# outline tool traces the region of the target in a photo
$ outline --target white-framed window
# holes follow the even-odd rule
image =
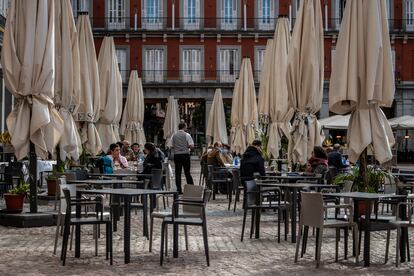
[[[255,70],[254,68],[255,72],[256,80],[260,80],[260,76],[264,59],[265,53],[266,48],[262,46],[258,46],[260,47],[255,47]]]
[[[274,29],[275,25],[275,0],[258,0],[256,10],[257,8],[257,14],[258,26],[260,30],[270,30]]]
[[[118,66],[122,79],[123,82],[126,82],[129,76],[128,67],[127,53],[127,49],[125,48],[116,48],[116,54]]]
[[[340,28],[340,23],[341,23],[345,8],[346,4],[346,0],[332,0],[332,19],[331,17],[332,23],[332,28],[335,30],[339,30]]]
[[[183,25],[184,29],[189,30],[193,30],[198,29],[200,28],[201,16],[200,18],[202,0],[182,0],[183,7],[182,10],[183,16],[182,21],[183,19]]]
[[[219,17],[220,17],[220,24],[222,29],[227,30],[232,30],[237,29],[238,15],[238,1],[236,0],[219,0],[221,1]]]
[[[390,32],[392,30],[394,25],[393,23],[394,19],[393,8],[393,0],[386,0],[387,10],[387,19],[389,23],[389,28]]]
[[[405,21],[406,31],[414,31],[414,0],[405,0],[405,7],[404,5],[405,12],[404,10],[405,17]]]
[[[219,68],[217,73],[221,82],[234,82],[239,74],[240,66],[240,61],[239,48],[231,47],[223,47],[219,49],[218,56],[218,60]]]
[[[333,66],[336,53],[336,48],[332,48],[331,51],[331,71],[333,67]]]
[[[0,14],[4,17],[6,17],[8,8],[10,3],[10,0],[0,0]]]
[[[164,76],[164,49],[159,47],[150,47],[144,49],[144,81],[149,82],[163,82]]]
[[[77,17],[79,12],[88,12],[90,16],[92,12],[91,1],[87,0],[71,0],[73,12],[74,17]]]
[[[199,48],[183,48],[181,51],[181,59],[182,69],[181,67],[182,78],[183,82],[199,82],[201,81],[202,71],[202,50]]]
[[[395,75],[396,61],[396,52],[394,48],[392,48],[391,51],[392,62],[393,70],[394,75]]]
[[[126,7],[126,1],[124,0],[107,0],[106,13],[107,11],[107,21],[106,19],[108,29],[124,29],[126,28],[127,16],[128,18]]]
[[[144,29],[162,29],[163,25],[163,7],[164,1],[162,0],[142,0],[142,25]]]

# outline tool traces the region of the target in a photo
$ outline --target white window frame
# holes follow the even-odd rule
[[[334,60],[336,55],[336,47],[332,47],[331,52],[331,72],[334,64]]]
[[[0,0],[0,14],[4,17],[6,18],[7,12],[8,9],[10,4],[10,0]]]
[[[393,0],[386,0],[387,12],[387,19],[389,23],[388,25],[389,27],[389,31],[393,30],[393,29],[394,23],[393,25],[394,17],[394,13],[393,15],[394,10],[393,3],[394,5]]]
[[[263,62],[264,60],[266,47],[264,46],[256,46],[255,49],[255,58],[254,62],[255,66],[254,65],[255,69],[254,75],[256,76],[256,80],[259,81],[260,79]]]
[[[276,16],[278,8],[278,0],[258,0],[256,1],[255,2],[256,6],[255,8],[256,12],[257,22],[258,29],[263,30],[273,30],[275,27]],[[265,16],[263,13],[264,8],[268,9]],[[266,7],[262,7],[265,3]]]
[[[106,13],[107,21],[106,19],[107,28],[111,30],[121,30],[126,28],[129,15],[129,11],[128,11],[127,7],[129,7],[129,0],[106,0]]]
[[[180,63],[182,82],[201,82],[204,67],[203,62],[203,46],[180,46]]]
[[[217,70],[220,82],[235,82],[235,81],[239,74],[241,61],[240,54],[241,56],[241,48],[237,46],[218,46],[217,56],[218,62],[217,61],[218,66]],[[233,69],[228,63],[232,57],[233,61]]]
[[[163,28],[164,20],[163,21],[164,14],[165,0],[143,0],[141,1],[142,5],[142,27],[143,29],[154,30],[158,30]],[[147,6],[149,1],[151,2],[150,4],[155,3],[149,7],[151,11],[149,15],[147,11],[148,10],[148,6]],[[159,4],[154,4],[157,3]]]
[[[414,31],[414,0],[405,0],[404,3],[404,13],[405,25],[406,31]]]
[[[396,52],[395,48],[392,48],[391,51],[392,63],[394,76],[395,76],[396,68]]]
[[[144,74],[143,74],[145,82],[164,82],[164,73],[166,68],[167,52],[166,47],[160,46],[144,46],[143,51],[143,62]]]
[[[222,30],[236,30],[238,26],[240,11],[239,1],[237,0],[219,0],[217,6],[218,12],[219,24]],[[227,5],[228,3],[232,3],[232,5]]]
[[[331,27],[332,25],[333,30],[337,30],[337,32],[340,28],[341,23],[343,16],[345,8],[346,0],[332,0],[332,19],[331,17],[332,22]]]
[[[181,21],[182,23],[183,29],[188,30],[196,30],[200,29],[201,23],[201,14],[203,14],[203,10],[202,8],[204,4],[204,0],[181,0],[180,5],[180,11],[182,15]],[[190,14],[189,15],[189,10],[191,6],[192,13]]]
[[[76,18],[80,12],[88,12],[89,16],[92,17],[93,9],[91,0],[71,0],[72,8],[74,17]]]
[[[116,49],[115,49],[118,66],[122,79],[123,83],[124,83],[128,80],[129,74],[128,68],[129,68],[128,64],[129,56],[128,54],[129,50],[127,47],[116,47]]]

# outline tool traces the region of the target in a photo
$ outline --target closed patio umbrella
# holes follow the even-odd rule
[[[16,0],[11,2],[7,18],[2,51],[2,67],[6,86],[16,99],[16,106],[7,118],[7,126],[12,138],[11,142],[14,148],[17,159],[21,159],[27,156],[29,152],[29,143],[32,142],[35,146],[36,155],[44,159],[48,158],[48,152],[53,153],[60,139],[63,129],[63,120],[55,108],[52,100],[54,96],[54,76],[55,72],[54,63],[55,48],[54,33],[54,1],[41,0],[25,1]]]
[[[293,114],[293,109],[286,104],[286,100],[288,97],[287,82],[286,78],[288,53],[290,37],[289,28],[289,23],[287,18],[278,18],[274,39],[269,39],[267,44],[264,61],[262,68],[261,74],[259,96],[259,113],[269,125],[268,130],[268,152],[276,158],[279,156],[279,150],[281,146],[281,136],[290,137],[290,120]]]
[[[76,114],[76,120],[81,124],[81,137],[82,143],[87,151],[94,155],[98,154],[102,150],[102,146],[98,131],[97,130],[95,124],[100,115],[99,116],[100,106],[100,90],[98,68],[93,37],[88,14],[80,14],[78,18],[77,24],[79,44],[80,60],[80,83],[81,85],[79,107]]]
[[[61,1],[55,1],[55,40],[56,44],[55,63],[55,83],[54,87],[55,95],[54,101],[64,122],[64,130],[59,144],[60,152],[60,159],[72,158],[78,160],[82,149],[80,137],[72,114],[77,108],[79,104],[80,82],[80,74],[78,36],[72,12],[72,7],[69,0],[63,0]]]
[[[216,89],[209,115],[208,120],[206,133],[211,139],[211,144],[214,144],[216,142],[220,142],[224,144],[228,144],[228,141],[226,125],[226,121],[223,102],[222,96],[221,89]]]
[[[178,130],[178,125],[180,121],[179,116],[178,102],[173,96],[169,96],[168,100],[166,113],[165,120],[163,128],[164,134],[164,139],[166,139],[166,147],[171,147],[172,145],[172,137]]]
[[[116,117],[112,125],[115,136],[117,141],[121,141],[120,134],[120,125],[122,117],[123,109],[123,86],[122,88],[123,82],[122,77],[120,71],[119,73],[119,77],[118,75],[120,88],[119,91],[117,92],[118,102],[120,103],[118,106],[118,112]]]
[[[348,131],[348,153],[350,162],[355,162],[368,145],[372,145],[376,160],[382,163],[392,159],[392,154],[390,146],[394,143],[394,139],[391,128],[380,106],[390,107],[393,101],[395,88],[392,64],[390,41],[386,13],[386,5],[384,1],[352,0],[347,3],[339,34],[335,58],[332,71],[329,95],[329,106],[331,111],[340,114],[351,112]]]
[[[320,119],[319,122],[322,128],[324,129],[343,130],[347,130],[348,128],[350,116],[349,114],[347,115],[336,115]]]
[[[397,117],[393,118],[389,120],[390,125],[392,128],[393,129],[403,130],[414,129],[414,116],[407,115],[403,115],[405,116]]]
[[[233,96],[232,111],[232,150],[239,154],[244,152],[247,145],[251,143],[255,138],[255,133],[258,121],[258,117],[256,97],[254,82],[251,63],[249,58],[244,58],[242,62],[239,78],[235,85]],[[234,114],[233,112],[234,107]]]
[[[28,155],[30,149],[30,175],[36,175],[36,156],[46,159],[49,153],[53,153],[60,139],[63,129],[63,120],[55,108],[52,100],[54,96],[54,80],[55,75],[54,60],[55,50],[54,27],[54,1],[49,0],[34,0],[30,1],[20,0],[13,0],[11,4],[7,17],[3,41],[1,62],[6,87],[12,93],[16,100],[15,106],[7,119],[7,126],[11,136],[11,142],[14,148],[16,157],[20,160]],[[30,183],[30,213],[37,213],[37,187],[35,179],[31,178]]]
[[[120,102],[119,94],[122,93],[122,82],[120,75],[113,37],[105,36],[103,40],[98,58],[99,81],[100,93],[100,107],[99,118],[97,122],[97,128],[102,145],[103,150],[109,149],[109,145],[118,141],[113,126],[117,118],[120,109],[119,106],[122,105],[122,99]]]
[[[144,98],[141,80],[138,76],[137,70],[132,70],[130,76],[126,102],[123,115],[120,132],[124,135],[126,140],[130,141],[132,143],[137,143],[141,145],[144,145],[146,141],[143,127],[144,115]]]
[[[320,126],[315,115],[321,108],[323,94],[324,68],[324,53],[323,30],[320,0],[304,0],[300,2],[300,6],[292,35],[288,57],[287,84],[289,95],[289,104],[295,111],[294,120],[292,126],[291,138],[289,142],[289,161],[296,163],[305,164],[310,157],[314,146],[323,144],[320,132]]]

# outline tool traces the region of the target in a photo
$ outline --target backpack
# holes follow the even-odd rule
[[[113,172],[112,160],[107,156],[102,156],[104,157],[99,158],[96,164],[98,168],[99,168],[101,173],[108,174],[112,174]]]

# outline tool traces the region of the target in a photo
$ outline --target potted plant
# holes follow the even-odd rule
[[[29,192],[30,188],[29,184],[21,180],[21,182],[15,187],[8,192],[8,193],[4,194],[4,198],[6,203],[6,208],[8,211],[17,212],[22,212],[23,208],[23,205],[25,197]]]
[[[54,166],[53,173],[46,178],[47,185],[48,191],[48,196],[54,196],[56,195],[57,185],[57,178],[63,174],[64,174],[65,170],[65,163],[60,161]]]
[[[367,165],[366,172],[367,184],[365,184],[361,175],[359,166],[355,166],[348,172],[343,173],[338,175],[333,178],[333,184],[340,185],[350,180],[353,184],[352,191],[357,192],[363,192],[374,193],[378,192],[379,188],[383,185],[386,178],[391,180],[395,178],[391,173],[383,170],[377,166]],[[358,208],[360,212],[358,213],[362,214],[365,212],[365,208],[364,201],[360,201]]]

